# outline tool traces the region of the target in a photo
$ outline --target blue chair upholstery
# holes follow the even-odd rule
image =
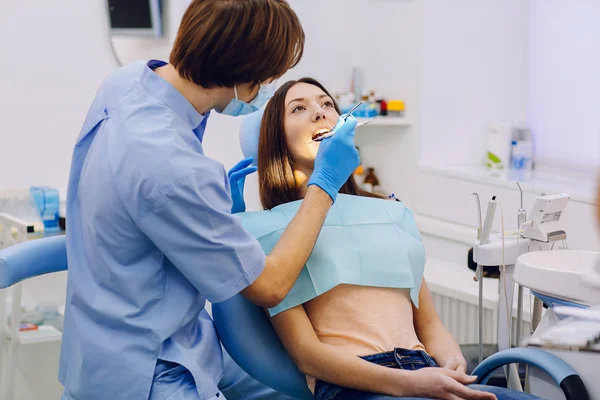
[[[297,368],[278,338],[265,312],[239,294],[224,302],[213,304],[213,316],[219,336],[225,348],[233,359],[252,377],[278,391],[301,400],[314,399],[307,387],[305,377]],[[583,400],[588,399],[585,389],[578,375],[569,365],[559,358],[540,349],[526,348],[516,348],[497,353],[480,364],[473,373],[479,377],[477,384],[485,384],[494,370],[503,365],[517,362],[533,365],[547,372],[563,390],[568,400],[574,399]]]
[[[307,386],[305,377],[297,368],[295,364],[281,343],[270,322],[265,311],[248,301],[241,295],[237,295],[224,302],[212,304],[212,311],[214,322],[221,341],[230,355],[237,364],[255,379],[280,392],[301,400],[311,400],[313,397]]]
[[[64,235],[23,242],[6,248],[0,251],[0,289],[4,289],[26,279],[45,274],[62,271],[67,269],[66,237]]]

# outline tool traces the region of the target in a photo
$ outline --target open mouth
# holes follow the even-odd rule
[[[326,128],[322,128],[320,129],[319,129],[313,133],[312,138],[313,141],[317,140],[320,138],[324,135],[330,132],[330,129]]]

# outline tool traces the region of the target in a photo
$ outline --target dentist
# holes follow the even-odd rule
[[[279,303],[292,287],[312,249],[326,215],[342,185],[360,162],[353,142],[356,120],[350,117],[334,136],[321,143],[307,195],[296,217],[267,257],[256,240],[241,227],[239,219],[231,214],[232,203],[228,178],[221,164],[203,155],[202,139],[211,109],[234,117],[254,112],[272,96],[276,79],[298,63],[303,53],[304,33],[296,15],[284,0],[194,0],[185,13],[168,63],[160,61],[135,62],[113,72],[98,89],[74,148],[68,188],[67,245],[69,268],[65,321],[59,377],[64,387],[63,400],[138,399],[223,399],[219,386],[224,373],[223,356],[213,323],[205,308],[205,301],[221,302],[240,292],[259,306],[272,307]]]

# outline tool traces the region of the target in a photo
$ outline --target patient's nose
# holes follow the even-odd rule
[[[326,116],[323,110],[321,109],[317,109],[313,115],[313,121],[316,122],[327,119],[326,118]]]

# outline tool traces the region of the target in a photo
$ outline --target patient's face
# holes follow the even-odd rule
[[[287,143],[295,165],[301,167],[312,169],[319,145],[319,141],[311,143],[313,135],[321,129],[331,130],[335,125],[339,116],[335,109],[333,100],[317,86],[305,83],[298,83],[288,90],[285,99],[285,110],[284,123]]]

